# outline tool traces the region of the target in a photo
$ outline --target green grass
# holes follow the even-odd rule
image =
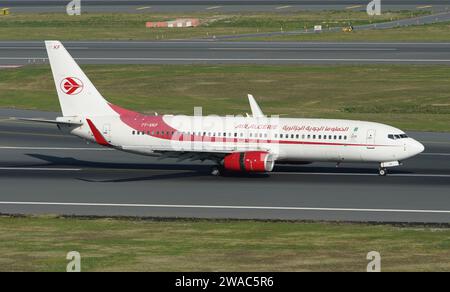
[[[333,41],[338,42],[361,41],[372,41],[413,42],[446,42],[450,41],[450,22],[443,23],[440,23],[387,29],[360,31],[354,31],[350,33],[342,32],[332,33],[334,32],[326,32],[315,34],[293,35],[288,35],[265,37],[241,38],[240,41],[244,40],[253,41]]]
[[[376,121],[393,125],[406,130],[450,131],[450,66],[376,65],[348,65],[344,66],[314,65],[281,66],[261,65],[223,65],[217,66],[195,65],[89,65],[83,67],[101,92],[111,102],[137,111],[182,114],[193,114],[193,106],[203,106],[203,114],[244,114],[250,111],[246,94],[251,93],[255,95],[265,113],[293,117],[341,118]],[[59,106],[49,65],[39,65],[12,69],[0,70],[0,107],[59,111]]]
[[[81,253],[82,271],[365,271],[368,262],[365,257],[369,251],[378,251],[382,256],[382,271],[450,271],[450,228],[414,227],[399,227],[387,225],[380,225],[325,223],[259,222],[249,221],[169,221],[165,222],[117,219],[76,219],[44,217],[22,218],[0,217],[0,271],[64,271],[68,262],[65,258],[67,253],[74,250]]]
[[[344,26],[351,24],[364,24],[376,22],[381,22],[429,13],[424,11],[413,11],[387,12],[380,16],[370,17],[364,12],[356,11],[327,11],[315,12],[307,11],[295,13],[265,13],[233,14],[219,14],[211,12],[180,14],[155,13],[154,12],[133,14],[125,13],[95,14],[85,13],[80,16],[70,16],[60,13],[13,14],[8,16],[0,16],[0,40],[41,40],[48,39],[71,40],[150,40],[198,38],[216,36],[248,33],[296,30],[296,29],[311,28],[315,25],[321,24],[325,27]],[[145,28],[145,21],[158,21],[192,17],[200,18],[203,24],[198,28],[183,29],[175,28],[153,29]]]

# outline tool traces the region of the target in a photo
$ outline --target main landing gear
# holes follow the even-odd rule
[[[211,171],[211,175],[216,176],[220,176],[222,174],[222,170],[219,166],[215,166],[213,167],[212,167]]]

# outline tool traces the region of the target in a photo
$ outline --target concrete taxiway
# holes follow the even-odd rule
[[[162,217],[288,219],[301,220],[325,220],[450,223],[450,134],[440,133],[408,133],[426,145],[426,152],[405,162],[403,166],[391,170],[388,177],[377,177],[376,165],[366,164],[349,164],[336,168],[333,164],[319,163],[306,166],[277,166],[273,174],[267,175],[213,177],[209,175],[210,165],[198,163],[179,164],[172,160],[159,161],[154,158],[133,155],[85,144],[82,140],[61,134],[54,126],[13,121],[7,118],[13,116],[55,118],[56,113],[10,110],[0,110],[0,213],[41,214],[111,215]]]
[[[365,10],[367,5],[371,1],[361,0],[249,0],[242,1],[232,0],[134,0],[126,1],[82,0],[82,11],[89,13],[115,13],[119,12],[128,13],[177,12],[213,12],[222,13],[231,12],[235,13],[244,12],[288,12],[310,10]],[[47,12],[58,12],[65,13],[65,6],[71,1],[49,0],[39,0],[35,1],[23,0],[2,1],[2,6],[9,7],[13,13],[18,12],[34,13]],[[445,1],[425,0],[390,0],[382,2],[383,11],[404,10],[425,10],[442,11],[449,8],[450,4]]]
[[[168,41],[164,42],[128,41],[81,41],[77,42],[63,42],[71,54],[82,64],[224,64],[241,63],[264,64],[300,64],[304,63],[323,64],[356,64],[379,63],[410,64],[450,64],[450,43],[356,43],[309,42],[305,43],[291,42],[248,42],[204,41]],[[0,65],[15,65],[48,63],[45,47],[43,41],[0,41]]]

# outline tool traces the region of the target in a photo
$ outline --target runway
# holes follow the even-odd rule
[[[231,0],[135,0],[128,1],[82,0],[82,11],[90,13],[115,13],[119,12],[128,13],[171,12],[216,12],[220,13],[235,12],[286,12],[310,10],[365,10],[367,5],[371,1],[355,0],[248,0],[243,1]],[[2,1],[2,5],[6,7],[10,7],[12,12],[27,13],[58,12],[65,13],[65,6],[71,1],[47,0],[30,1],[28,0],[16,0],[12,1]],[[450,7],[450,3],[444,1],[426,0],[389,0],[382,3],[383,11],[406,10],[424,10],[443,11]]]
[[[169,41],[163,42],[93,41],[73,42],[64,42],[64,44],[77,61],[83,64],[234,64],[239,63],[262,64],[357,64],[380,63],[409,64],[450,64],[450,43],[352,43],[310,42],[306,43],[290,42],[248,42],[204,41]],[[0,41],[0,65],[18,65],[47,63],[47,56],[43,41]]]
[[[86,144],[77,138],[63,135],[53,126],[13,121],[6,119],[11,116],[54,118],[56,113],[10,110],[0,110],[0,213],[88,215],[166,217],[317,220],[450,223],[450,134],[438,133],[408,133],[426,145],[426,153],[405,162],[403,166],[391,170],[389,177],[379,177],[376,173],[377,166],[369,164],[349,164],[336,168],[334,164],[320,163],[304,166],[277,166],[271,175],[260,175],[213,177],[209,175],[209,165],[198,163],[178,164],[173,160],[161,160],[124,153]]]

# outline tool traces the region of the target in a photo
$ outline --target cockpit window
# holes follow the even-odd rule
[[[388,134],[388,138],[393,140],[400,139],[408,138],[409,137],[405,134]]]

